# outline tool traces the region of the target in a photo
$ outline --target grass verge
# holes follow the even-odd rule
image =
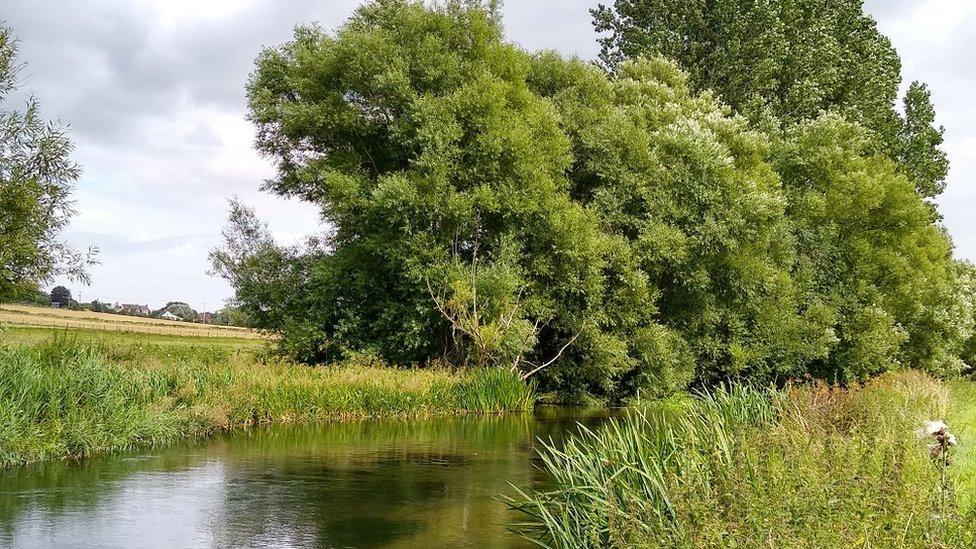
[[[526,519],[514,528],[546,547],[970,547],[974,544],[971,505],[960,494],[976,441],[962,432],[944,499],[941,470],[912,431],[925,419],[940,418],[962,422],[961,412],[949,413],[949,408],[976,394],[971,382],[956,381],[949,387],[920,373],[887,374],[863,386],[845,389],[817,385],[786,388],[782,391],[742,389],[722,390],[667,409],[645,408],[599,432],[582,431],[560,448],[550,445],[541,452],[544,468],[554,481],[551,491],[520,492],[508,502]]]
[[[493,413],[527,410],[533,405],[533,392],[514,376],[498,370],[460,372],[444,369],[399,369],[354,362],[342,366],[317,368],[259,359],[251,352],[238,352],[225,347],[158,345],[141,341],[85,341],[63,336],[30,345],[0,346],[0,467],[48,459],[85,457],[96,453],[162,443],[257,424],[379,417],[417,417],[463,413]]]

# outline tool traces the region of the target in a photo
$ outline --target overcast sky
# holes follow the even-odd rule
[[[91,288],[69,283],[77,299],[160,305],[171,300],[186,301],[197,309],[215,309],[233,293],[225,282],[207,275],[207,252],[219,243],[228,198],[237,195],[255,207],[280,241],[291,243],[320,230],[316,209],[308,204],[278,199],[257,190],[274,171],[252,148],[253,129],[244,119],[244,86],[259,48],[287,41],[295,24],[317,21],[327,28],[340,26],[360,2],[349,0],[1,0],[0,17],[20,36],[22,60],[29,62],[22,76],[24,89],[38,97],[45,117],[68,122],[84,172],[76,192],[78,214],[66,236],[79,247],[94,245],[101,249],[101,265],[94,268]],[[930,84],[952,165],[948,189],[939,202],[960,257],[976,259],[976,105],[972,98],[976,85],[976,2],[969,0],[867,0],[867,7],[903,58],[905,84],[918,78]],[[508,37],[529,50],[556,49],[564,53],[594,59],[597,49],[588,11],[596,0],[507,0],[504,10]]]

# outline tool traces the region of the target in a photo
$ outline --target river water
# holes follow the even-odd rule
[[[546,476],[538,469],[537,438],[559,440],[581,423],[593,428],[605,422],[608,413],[584,413],[574,410],[543,408],[531,414],[496,417],[466,417],[413,421],[364,421],[296,427],[282,426],[235,433],[210,440],[133,453],[104,456],[70,464],[54,462],[0,471],[0,547],[174,547],[183,548],[266,547],[503,548],[531,546],[505,528],[517,518],[496,497],[513,493],[510,482],[522,488],[545,486]]]

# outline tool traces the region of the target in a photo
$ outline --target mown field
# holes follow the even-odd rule
[[[162,348],[184,347],[213,348],[225,349],[239,353],[246,352],[253,353],[267,348],[274,343],[265,339],[190,335],[179,335],[135,332],[112,330],[30,326],[7,326],[0,333],[0,345],[13,345],[20,346],[40,343],[55,337],[62,337],[81,342],[93,342],[118,347],[135,347],[144,346]]]
[[[307,422],[353,418],[412,417],[468,413],[494,413],[529,410],[535,397],[515,375],[498,370],[410,369],[390,368],[365,358],[330,367],[310,367],[275,358],[256,340],[14,327],[0,333],[0,467],[51,459],[76,459],[103,452],[155,445],[260,424]]]
[[[43,327],[52,327],[76,330],[91,330],[163,335],[247,339],[264,339],[264,335],[257,331],[236,327],[201,324],[153,318],[61,309],[10,304],[0,304],[0,325]]]

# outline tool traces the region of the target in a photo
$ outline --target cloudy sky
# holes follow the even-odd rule
[[[252,150],[253,130],[244,119],[244,85],[259,48],[287,41],[295,24],[317,21],[329,29],[340,25],[360,3],[354,0],[2,0],[0,16],[20,36],[22,59],[29,63],[22,75],[23,89],[39,98],[45,116],[69,123],[84,172],[76,193],[78,214],[66,236],[82,248],[92,244],[101,249],[101,265],[94,268],[91,288],[69,283],[77,298],[159,305],[180,299],[199,309],[215,309],[233,293],[222,280],[208,276],[207,252],[218,244],[228,198],[236,195],[255,207],[281,241],[291,243],[320,229],[316,209],[306,204],[274,198],[257,190],[261,182],[273,173],[272,167]],[[976,260],[976,102],[971,101],[976,82],[976,3],[971,0],[867,0],[867,7],[902,55],[906,83],[917,78],[930,83],[941,124],[945,125],[952,172],[940,205],[960,256]],[[504,11],[508,36],[529,50],[554,49],[592,59],[598,51],[587,11],[596,0],[507,0]]]

